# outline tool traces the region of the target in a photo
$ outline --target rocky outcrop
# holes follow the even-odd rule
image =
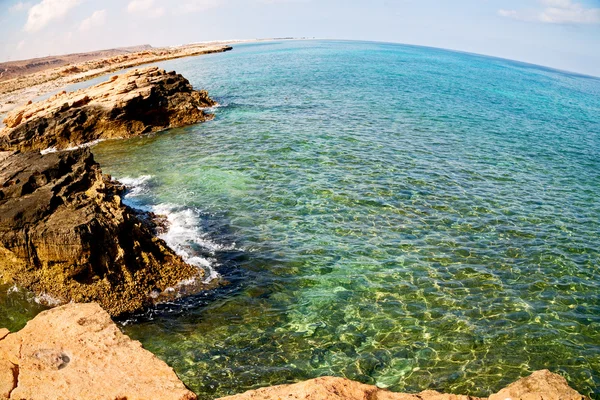
[[[161,399],[193,400],[197,398],[178,378],[172,369],[143,348],[139,342],[131,340],[121,332],[99,305],[93,304],[70,304],[40,313],[19,332],[10,335],[6,329],[0,329],[0,399],[41,400],[66,399],[107,400],[126,399],[130,400]],[[430,390],[416,394],[394,393],[373,386],[335,377],[322,377],[303,382],[252,390],[242,394],[221,398],[220,400],[406,400],[486,400],[465,395],[445,394]],[[491,396],[487,400],[590,400],[570,387],[564,378],[547,370],[534,372],[531,376],[519,380]]]
[[[219,400],[272,400],[285,399],[320,400],[324,399],[331,400],[481,400],[475,397],[443,394],[435,391],[427,391],[416,394],[394,393],[373,386],[360,383],[343,378],[333,377],[322,377],[294,384],[269,387],[250,391],[237,395],[222,398]]]
[[[489,400],[505,400],[507,399],[516,400],[581,400],[586,398],[570,387],[564,377],[553,373],[548,370],[535,371],[530,377],[523,378],[503,389],[499,392],[489,397]]]
[[[0,132],[0,151],[19,150],[23,151],[42,150],[50,148],[67,149],[100,139],[124,138],[204,121],[213,118],[202,109],[216,104],[209,98],[206,91],[195,91],[187,79],[174,72],[167,72],[154,66],[131,71],[119,76],[114,76],[108,81],[89,88],[70,93],[62,92],[44,101],[28,104],[11,112],[4,120],[5,127]]]
[[[94,400],[99,399],[114,400],[118,399],[139,400],[146,399],[183,400],[194,400],[197,396],[187,389],[169,366],[149,352],[143,349],[140,343],[125,336],[111,320],[109,315],[96,304],[70,304],[41,313],[28,323],[25,328],[0,340],[0,399],[29,399],[33,400],[78,399]]]
[[[29,289],[46,299],[59,304],[69,302],[97,302],[113,316],[134,311],[149,303],[162,292],[186,279],[200,277],[201,271],[186,263],[155,235],[158,226],[153,215],[136,211],[122,204],[120,196],[124,188],[103,174],[87,148],[70,152],[61,152],[42,155],[38,153],[14,153],[0,157],[0,282],[10,282]]]
[[[222,398],[218,400],[277,400],[281,399],[292,400],[298,399],[307,400],[370,400],[486,400],[464,395],[445,394],[430,390],[416,394],[394,393],[369,385],[363,384],[342,378],[328,377],[322,377],[295,384],[275,386],[249,391],[242,394]],[[562,377],[547,370],[534,372],[531,376],[519,380],[496,394],[490,396],[488,400],[586,400],[587,398],[568,386],[567,381]]]

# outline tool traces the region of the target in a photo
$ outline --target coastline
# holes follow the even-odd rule
[[[248,394],[248,397],[240,397],[240,399],[244,398],[263,398],[267,399],[272,397],[266,397],[267,396],[279,396],[284,397],[289,396],[291,392],[278,392],[279,389],[273,389],[273,393],[265,393],[265,397],[260,397],[256,397],[262,395],[261,393],[254,393]],[[381,394],[379,390],[371,394],[371,391],[376,389],[363,389],[368,394],[368,398],[391,399],[396,399],[396,397],[393,397],[387,393]],[[333,396],[329,397],[323,397],[324,395],[320,391],[315,394],[312,392],[309,393],[305,392],[300,392],[304,397],[302,398],[329,398],[333,399]],[[429,396],[421,395],[405,395],[408,396],[414,396],[415,399],[424,399]],[[517,398],[521,398],[519,393],[519,395],[512,395],[511,397],[513,400]],[[82,78],[82,80],[86,80],[95,77],[93,76]],[[47,81],[46,83],[50,84],[58,80]],[[102,75],[108,72],[102,72],[94,76]],[[497,397],[501,400],[510,396],[505,396],[503,397]],[[319,385],[316,390],[321,390],[322,385]],[[22,89],[17,89],[17,93],[21,90],[26,90],[27,88]],[[568,397],[571,398],[583,398],[583,396],[578,397]],[[3,334],[0,331],[0,341]],[[440,399],[443,397],[435,397],[435,399]],[[347,383],[341,382],[345,385],[349,385]],[[76,82],[77,81],[73,81],[66,84]],[[405,396],[402,394],[397,394],[400,396]],[[457,399],[457,397],[452,397],[452,399]],[[343,397],[346,398],[355,398],[353,397]],[[397,397],[400,398],[404,400],[404,397]],[[438,394],[441,396],[445,396],[445,395]],[[546,398],[553,398],[551,397],[543,397]],[[315,396],[322,396],[320,397],[313,397]],[[180,57],[186,57],[185,55]],[[128,68],[127,66],[122,68]],[[410,397],[406,397],[407,400]],[[173,57],[176,58],[181,58],[179,57]],[[563,398],[568,398],[566,397],[560,397]],[[201,54],[206,54],[205,52]],[[289,388],[284,389],[288,390]],[[464,396],[468,398],[468,396]],[[1,392],[0,397],[1,399]],[[352,383],[349,384],[352,385]],[[448,396],[452,395],[447,395]]]
[[[169,47],[153,47],[130,53],[97,58],[87,61],[65,64],[58,67],[45,69],[29,74],[25,74],[6,80],[0,80],[0,127],[3,127],[2,120],[6,114],[15,108],[19,107],[34,99],[72,84],[85,81],[121,70],[173,59],[204,55],[224,52],[232,50],[232,45],[237,44],[276,41],[274,40],[303,40],[294,38],[257,39],[201,42]]]
[[[42,312],[16,333],[0,328],[0,399],[54,399],[60,392],[61,398],[80,399],[129,399],[198,400],[198,395],[190,390],[179,378],[171,367],[123,333],[100,306],[94,303],[82,304],[73,303]],[[323,376],[297,383],[280,385],[251,390],[240,394],[220,398],[216,400],[270,400],[283,399],[332,400],[486,400],[468,395],[446,394],[433,390],[425,390],[417,394],[398,393],[339,377]],[[569,386],[565,378],[548,370],[540,370],[520,379],[488,397],[488,400],[590,400]]]

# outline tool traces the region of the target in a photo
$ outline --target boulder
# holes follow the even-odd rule
[[[328,377],[322,377],[294,384],[274,386],[248,391],[242,394],[225,397],[218,400],[278,400],[282,399],[291,400],[299,399],[306,400],[448,400],[486,400],[466,395],[445,394],[430,390],[415,394],[395,393],[372,386],[352,381],[344,378]],[[564,378],[547,370],[534,372],[531,376],[519,380],[494,395],[490,396],[488,400],[590,400],[570,387]]]
[[[162,293],[169,292],[183,280],[195,280],[201,286],[202,271],[188,264],[168,247],[164,241],[155,236],[160,227],[155,215],[134,210],[120,202],[124,187],[103,174],[88,148],[71,152],[59,152],[42,155],[34,152],[12,154],[0,161],[0,282],[13,283],[31,290],[52,306],[69,302],[97,302],[113,316],[135,311],[150,303]]]
[[[149,67],[142,69],[136,69],[119,76],[114,76],[106,82],[70,93],[62,92],[46,100],[28,104],[11,112],[4,120],[5,127],[0,132],[0,151],[15,150],[28,151],[52,148],[60,150],[71,148],[100,139],[124,138],[204,121],[211,119],[213,115],[205,113],[202,109],[217,104],[208,97],[207,91],[195,91],[187,79],[174,72],[167,72],[157,67]]]
[[[70,304],[43,312],[28,323],[21,331],[9,335],[0,341],[0,399],[54,400],[59,399],[114,400],[118,399],[137,400],[147,399],[182,400],[194,400],[197,396],[189,391],[168,365],[143,348],[139,342],[132,340],[122,333],[111,320],[109,315],[97,304]]]
[[[294,384],[274,386],[250,391],[237,395],[222,398],[218,400],[278,400],[282,399],[291,400],[321,400],[325,399],[330,400],[480,400],[475,397],[445,394],[430,390],[416,394],[394,393],[376,387],[337,377],[322,377]]]
[[[553,373],[548,370],[540,370],[527,377],[521,379],[511,384],[497,393],[490,396],[488,400],[583,400],[588,398],[580,394],[569,386],[565,378],[559,375]]]

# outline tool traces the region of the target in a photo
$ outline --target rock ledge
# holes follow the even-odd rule
[[[100,139],[124,138],[204,121],[214,117],[204,112],[203,108],[214,106],[215,102],[209,98],[206,91],[195,91],[187,79],[174,72],[167,72],[157,67],[148,67],[131,71],[119,76],[113,76],[109,81],[70,93],[62,92],[46,100],[29,104],[14,110],[4,119],[5,128],[0,131],[0,151],[18,150],[25,151],[52,149],[67,149]]]
[[[137,400],[148,399],[183,400],[194,400],[197,396],[187,389],[170,367],[143,348],[140,343],[125,336],[111,320],[109,315],[96,304],[71,304],[41,313],[27,324],[25,328],[0,340],[0,399],[28,399],[35,400],[76,399]]]

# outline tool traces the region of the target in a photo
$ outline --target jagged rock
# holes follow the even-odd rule
[[[112,315],[132,312],[152,301],[151,297],[187,279],[202,275],[198,269],[187,264],[167,246],[165,242],[155,236],[156,227],[153,215],[136,211],[122,204],[120,195],[124,189],[120,184],[103,175],[88,148],[70,152],[62,152],[43,155],[36,153],[16,153],[0,160],[0,282],[15,283],[59,304],[71,301],[82,302],[96,301]]]
[[[588,399],[587,397],[580,394],[569,386],[565,378],[559,375],[553,373],[548,370],[535,371],[534,373],[513,383],[499,392],[489,397],[489,400],[578,400]]]
[[[322,377],[294,384],[269,387],[249,391],[242,394],[222,398],[219,400],[275,400],[284,399],[321,400],[325,399],[330,400],[480,400],[475,397],[445,394],[430,390],[416,394],[395,393],[380,389],[375,386],[363,384],[343,378],[333,377]]]
[[[5,128],[0,131],[0,150],[19,150],[23,151],[42,150],[50,148],[61,149],[70,148],[99,139],[124,138],[161,130],[195,123],[211,119],[213,115],[205,113],[202,109],[217,104],[208,97],[207,91],[195,91],[187,79],[174,72],[166,72],[156,66],[142,69],[137,69],[120,76],[114,76],[108,81],[86,89],[82,89],[71,93],[62,92],[44,101],[29,104],[14,110],[4,119]]]
[[[111,320],[109,315],[96,304],[70,304],[43,312],[27,324],[21,331],[9,335],[0,342],[0,399],[54,400],[59,399],[114,400],[118,399],[137,400],[147,399],[182,400],[194,400],[197,396],[187,389],[169,366],[149,352],[143,349],[140,343],[125,336]]]

